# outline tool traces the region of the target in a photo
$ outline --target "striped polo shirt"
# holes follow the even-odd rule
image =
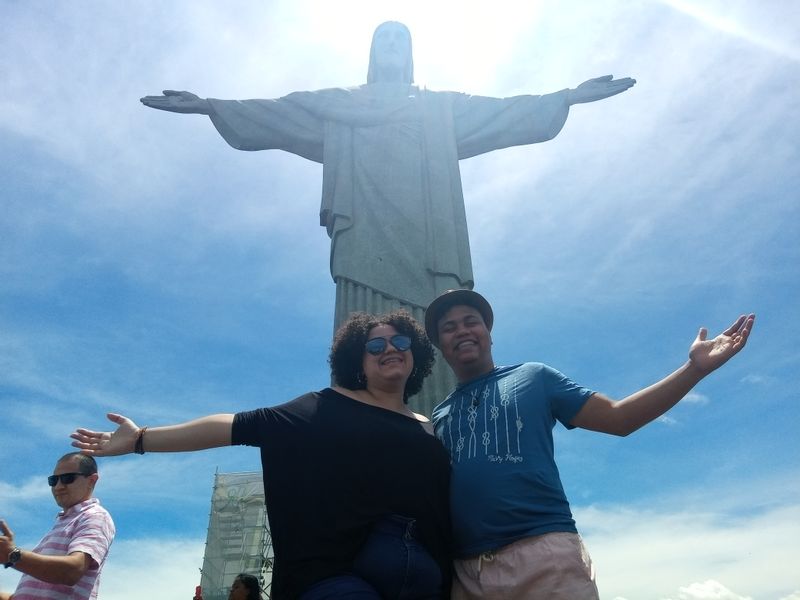
[[[82,578],[73,586],[47,583],[23,574],[13,595],[14,600],[85,600],[96,599],[99,585],[99,576],[115,534],[115,526],[109,513],[101,506],[96,498],[91,498],[59,513],[53,527],[32,551],[38,554],[55,556],[59,555],[64,556],[76,552],[83,552],[91,557],[91,565]]]

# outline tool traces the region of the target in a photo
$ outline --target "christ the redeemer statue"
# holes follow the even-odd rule
[[[366,86],[294,93],[272,100],[233,100],[203,99],[190,92],[166,90],[162,96],[147,96],[140,100],[147,106],[166,111],[208,115],[222,137],[237,150],[281,149],[323,164],[321,222],[331,238],[330,271],[336,286],[335,329],[352,311],[383,312],[402,306],[422,321],[424,309],[442,290],[474,286],[468,237],[458,160],[502,148],[553,139],[564,125],[571,105],[596,101],[623,92],[635,84],[634,79],[603,76],[552,94],[495,98],[421,89],[413,85],[413,62],[410,32],[402,23],[388,22],[380,24],[373,35]],[[445,364],[427,382],[420,412],[426,413],[452,389],[454,382]]]

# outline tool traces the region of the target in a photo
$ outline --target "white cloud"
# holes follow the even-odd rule
[[[40,500],[51,497],[47,487],[43,485],[42,477],[30,477],[19,485],[13,485],[0,480],[0,501],[4,506],[8,506],[11,502],[27,502],[33,500]]]
[[[205,540],[193,538],[132,538],[120,540],[119,535],[112,545],[101,578],[99,596],[105,600],[140,600],[145,597],[154,600],[170,600],[192,597],[196,586],[200,584],[200,574],[205,548]],[[13,591],[21,575],[11,570],[0,570],[0,591]]]
[[[773,505],[764,505],[762,496],[768,498],[772,484],[755,482],[747,489],[707,489],[661,499],[651,507],[615,506],[574,507],[576,520],[595,563],[602,598],[656,598],[676,600],[715,598],[730,600],[776,600],[787,597],[796,587],[796,574],[786,566],[787,557],[797,556],[800,548],[800,505],[796,499],[782,496],[772,497]]]
[[[105,600],[139,600],[146,598],[157,600],[166,600],[192,597],[196,586],[200,584],[200,575],[205,547],[205,539],[175,539],[141,538],[114,542],[103,575],[99,596]]]
[[[717,581],[712,580],[708,580],[703,582],[693,583],[685,587],[681,587],[679,591],[678,600],[754,600],[749,596],[741,596],[733,592]]]
[[[749,374],[742,377],[741,382],[750,384],[755,385],[767,384],[774,383],[774,378],[768,377],[762,375],[754,374]]]
[[[683,399],[681,402],[685,403],[702,404],[706,404],[709,402],[709,398],[706,395],[694,392],[689,392]]]

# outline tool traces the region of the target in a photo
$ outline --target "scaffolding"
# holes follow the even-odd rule
[[[262,476],[260,472],[226,473],[217,472],[215,476],[204,559],[201,575],[202,600],[227,600],[230,587],[236,575],[243,572],[255,575],[259,580],[262,591],[262,599],[269,600],[274,558],[264,499]]]

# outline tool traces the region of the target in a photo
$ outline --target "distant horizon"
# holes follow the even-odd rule
[[[0,10],[0,65],[6,84],[0,119],[0,405],[4,407],[0,436],[0,511],[22,548],[31,549],[50,527],[58,509],[45,482],[57,458],[71,450],[69,435],[76,427],[110,430],[105,414],[116,411],[148,427],[273,405],[328,385],[335,289],[329,273],[329,237],[319,224],[322,166],[281,151],[241,152],[228,147],[205,116],[172,114],[143,107],[138,98],[174,88],[221,99],[275,98],[297,91],[363,84],[372,32],[384,20],[400,20],[411,30],[417,85],[496,97],[555,92],[605,74],[637,79],[636,87],[602,102],[573,106],[563,131],[551,142],[501,150],[460,162],[476,286],[494,308],[493,349],[497,364],[544,361],[582,385],[620,399],[681,366],[701,325],[715,336],[743,313],[756,312],[756,326],[745,351],[704,381],[664,417],[625,439],[579,430],[554,429],[557,460],[579,530],[592,557],[602,600],[800,600],[800,579],[786,567],[800,552],[800,439],[797,435],[800,319],[800,126],[796,80],[800,80],[800,5],[783,0],[765,5],[704,0],[657,0],[635,3],[537,0],[505,6],[407,1],[403,6],[278,0],[224,6],[211,3],[91,0],[81,5],[6,2]],[[96,493],[118,526],[100,588],[103,600],[174,600],[199,584],[214,472],[261,472],[258,450],[237,447],[190,453],[101,458]],[[20,574],[0,568],[0,591],[12,592]]]

